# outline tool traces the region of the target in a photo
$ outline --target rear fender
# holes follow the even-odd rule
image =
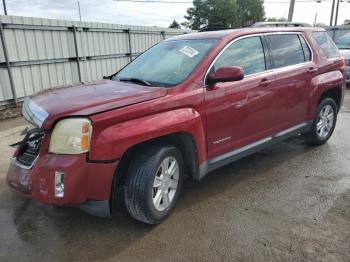
[[[141,143],[157,138],[171,134],[181,132],[186,132],[191,134],[195,141],[197,147],[199,164],[205,161],[205,138],[203,121],[199,113],[192,108],[182,108],[180,109],[172,110],[143,117],[120,123],[113,125],[101,130],[98,134],[94,134],[91,144],[91,150],[89,156],[89,160],[96,161],[104,161],[120,159],[127,150],[132,147]]]
[[[343,89],[344,83],[344,78],[342,73],[338,70],[334,71],[333,71],[321,74],[314,77],[311,82],[312,88],[313,86],[310,96],[311,96],[309,100],[310,102],[308,108],[308,120],[310,120],[314,119],[317,107],[317,106],[322,95],[326,91],[336,87],[342,87]],[[341,92],[344,94],[344,91]]]

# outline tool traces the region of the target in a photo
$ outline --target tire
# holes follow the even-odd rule
[[[174,207],[180,193],[183,181],[183,159],[181,153],[176,147],[167,145],[160,145],[138,151],[127,172],[124,187],[124,199],[126,208],[130,215],[137,220],[149,224],[157,224],[163,221],[170,213]],[[176,179],[177,181],[177,188],[175,189]],[[169,174],[174,170],[173,175]],[[175,163],[177,163],[177,170]]]
[[[317,108],[316,115],[309,132],[305,134],[305,140],[308,144],[315,145],[321,145],[327,142],[332,135],[336,125],[338,109],[336,102],[331,98],[326,98],[320,102]],[[331,125],[327,125],[327,128],[320,130],[320,126],[325,126],[328,120],[330,122],[330,111],[334,112],[333,113],[333,119]],[[327,112],[324,110],[330,110],[328,116],[329,118],[322,120],[321,114],[322,116]]]

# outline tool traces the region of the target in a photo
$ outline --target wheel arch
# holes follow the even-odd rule
[[[177,132],[158,137],[136,144],[132,146],[126,150],[121,158],[119,163],[118,170],[116,173],[117,178],[122,183],[128,168],[133,159],[136,155],[149,147],[159,144],[168,145],[172,145],[178,148],[182,154],[185,166],[185,174],[194,177],[198,177],[199,172],[198,148],[194,138],[192,134],[188,132]]]
[[[339,111],[341,106],[342,100],[342,88],[341,86],[337,86],[326,90],[322,93],[321,94],[317,104],[318,104],[326,98],[331,98],[336,102],[338,111]]]

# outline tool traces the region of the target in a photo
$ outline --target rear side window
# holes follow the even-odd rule
[[[262,72],[266,70],[265,56],[263,47],[260,36],[256,36],[252,37],[245,38],[238,40],[230,45],[220,56],[215,63],[211,70],[216,70],[221,67],[226,66],[239,66],[243,68],[245,75],[249,75]]]
[[[318,45],[327,57],[330,58],[338,57],[339,55],[338,49],[337,48],[333,41],[329,36],[327,32],[313,32],[313,36],[315,39]]]
[[[266,36],[269,42],[273,59],[274,65],[275,68],[279,68],[296,64],[302,63],[307,61],[304,52],[301,41],[298,34],[276,34],[272,35],[268,35]]]

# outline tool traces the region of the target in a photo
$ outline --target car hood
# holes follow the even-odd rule
[[[339,49],[339,52],[341,55],[342,56],[346,59],[350,59],[350,49]]]
[[[68,86],[49,89],[37,94],[30,98],[26,98],[24,102],[22,112],[24,117],[30,122],[38,126],[45,128],[49,128],[53,122],[60,118],[67,116],[81,115],[90,115],[150,100],[162,97],[167,94],[167,89],[160,87],[151,87],[116,81],[106,80],[102,80],[97,82],[90,82],[81,84],[74,86]]]

